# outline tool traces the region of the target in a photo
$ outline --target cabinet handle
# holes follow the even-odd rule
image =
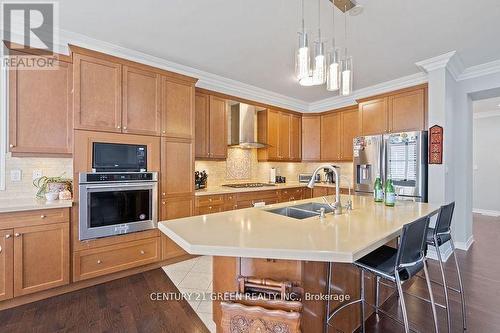
[[[143,251],[142,249],[140,252],[141,255],[144,255],[145,253],[144,249]]]
[[[5,237],[7,239],[11,237],[11,235],[10,234],[6,234]]]
[[[17,237],[21,236],[21,234],[19,233],[15,233],[14,236]]]
[[[46,218],[46,215],[41,215],[40,218],[42,219]]]
[[[0,245],[0,254],[2,251],[2,247]]]
[[[164,130],[161,132],[164,134],[167,132]]]
[[[164,192],[162,192],[162,195],[165,196],[167,194]]]
[[[210,211],[212,208],[212,206],[207,207],[209,208]]]
[[[10,148],[14,148],[16,146],[14,144],[10,144],[9,146]]]
[[[122,128],[125,130],[128,128],[125,126]]]
[[[121,127],[122,126],[117,126],[117,129],[120,129]]]
[[[167,203],[164,201],[162,201],[162,204],[165,205]]]
[[[238,205],[234,205],[234,209],[238,208]]]
[[[213,199],[209,198],[209,202],[212,202],[212,200]]]
[[[97,264],[101,264],[103,262],[101,260],[97,260]]]

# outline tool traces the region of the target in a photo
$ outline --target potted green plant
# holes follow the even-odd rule
[[[38,178],[33,181],[33,185],[37,188],[36,198],[44,198],[45,194],[51,192],[60,192],[66,190],[72,192],[72,179],[66,178],[64,177],[64,173],[60,176],[52,177],[43,176]]]

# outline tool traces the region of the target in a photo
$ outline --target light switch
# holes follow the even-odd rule
[[[17,182],[21,181],[22,177],[22,171],[19,169],[13,169],[15,170],[11,170],[10,174],[10,178],[12,182]]]
[[[38,169],[34,169],[32,175],[32,179],[35,180],[43,176],[42,170]]]

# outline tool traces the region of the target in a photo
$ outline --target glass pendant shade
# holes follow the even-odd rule
[[[329,91],[338,91],[340,88],[340,70],[339,53],[338,49],[333,48],[328,56],[327,74],[326,81],[326,89]]]
[[[345,96],[349,95],[352,93],[353,87],[353,70],[352,57],[347,57],[341,61],[341,78],[340,95]]]
[[[304,78],[310,75],[311,70],[310,61],[310,49],[308,46],[308,38],[307,33],[304,31],[298,33],[299,39],[298,47],[296,51],[295,60],[295,68],[296,76],[299,81]]]
[[[315,49],[313,63],[312,75],[313,85],[323,85],[326,81],[326,56],[324,50],[324,42],[318,41],[315,45]]]

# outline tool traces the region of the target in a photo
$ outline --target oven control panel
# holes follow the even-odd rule
[[[79,182],[82,183],[121,182],[149,181],[157,181],[157,172],[152,172],[116,173],[98,173],[81,173],[79,178]]]

